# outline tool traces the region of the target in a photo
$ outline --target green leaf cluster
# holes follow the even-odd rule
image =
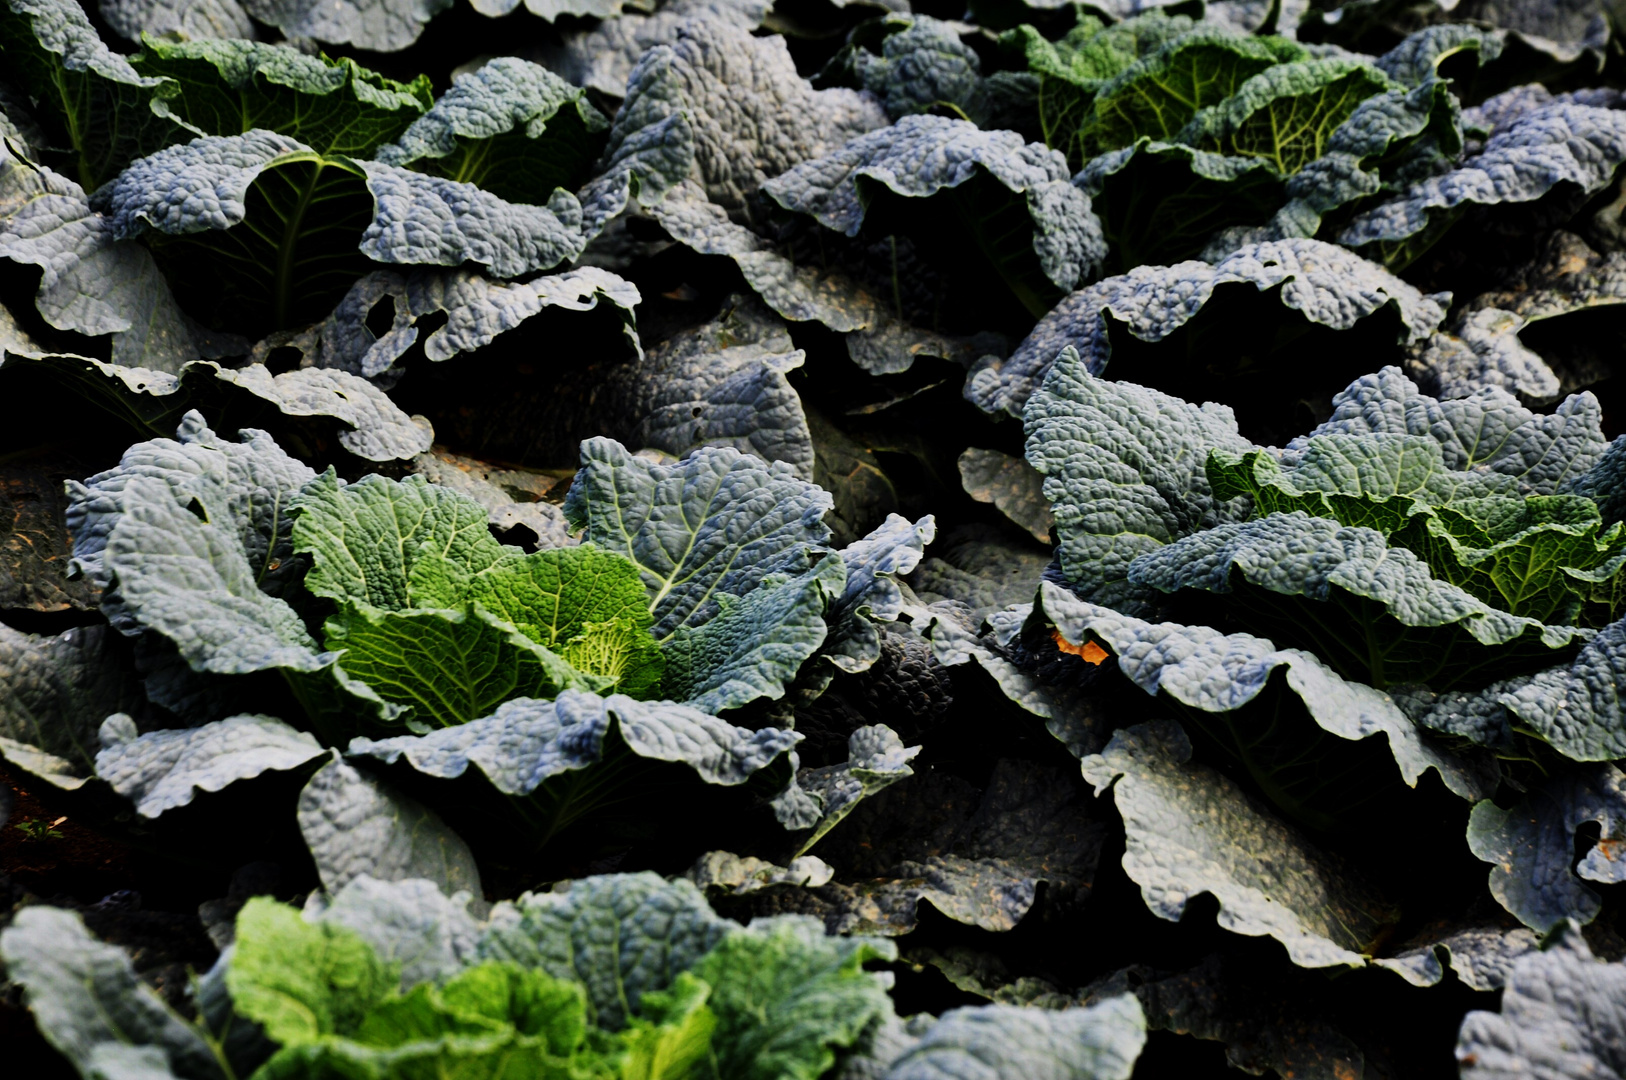
[[[650,629],[653,622],[637,566],[628,558],[589,544],[523,554],[496,541],[489,532],[486,509],[468,498],[415,477],[396,482],[376,476],[343,486],[331,472],[307,485],[294,506],[293,548],[312,557],[305,588],[340,605],[324,626],[325,647],[343,651],[343,671],[426,723],[444,728],[488,715],[501,703],[516,697],[551,698],[567,687],[644,698],[658,697],[665,661]]]
[[[1626,526],[1619,522],[1606,527],[1595,501],[1576,494],[1518,495],[1511,478],[1448,472],[1437,441],[1421,436],[1357,436],[1330,434],[1307,439],[1300,459],[1287,469],[1269,452],[1257,450],[1238,456],[1211,450],[1206,471],[1216,497],[1250,496],[1257,516],[1296,511],[1378,531],[1392,544],[1417,554],[1433,574],[1500,609],[1544,622],[1602,626],[1619,617],[1626,561]]]

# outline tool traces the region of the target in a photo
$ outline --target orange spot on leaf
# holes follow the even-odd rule
[[[1099,665],[1111,655],[1094,641],[1087,641],[1081,645],[1075,645],[1065,639],[1059,629],[1053,631],[1053,637],[1059,649],[1064,653],[1079,656],[1087,662],[1093,665]]]

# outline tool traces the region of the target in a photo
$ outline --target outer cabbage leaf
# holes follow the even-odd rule
[[[234,531],[256,582],[272,593],[280,592],[293,572],[291,503],[296,493],[317,475],[301,461],[287,454],[263,431],[243,430],[237,443],[221,438],[208,428],[200,414],[193,412],[184,417],[175,439],[154,439],[126,449],[118,466],[91,477],[82,484],[70,483],[67,525],[74,538],[75,570],[87,576],[105,595],[112,586],[113,568],[106,563],[108,541],[123,515],[130,509],[132,484],[144,480],[162,482],[175,502],[199,504],[209,525]],[[115,606],[107,612],[116,627],[128,629]]]
[[[1345,681],[1314,656],[1299,650],[1277,650],[1270,641],[1243,634],[1225,635],[1211,628],[1146,623],[1079,600],[1049,582],[1041,589],[1045,614],[1054,620],[1063,639],[1076,647],[1098,638],[1116,658],[1123,674],[1150,694],[1162,694],[1187,709],[1192,720],[1216,731],[1206,714],[1224,714],[1243,708],[1258,697],[1270,702],[1273,671],[1285,667],[1283,687],[1300,700],[1316,728],[1293,728],[1274,723],[1274,709],[1261,710],[1261,721],[1271,727],[1270,739],[1254,738],[1247,720],[1239,717],[1217,737],[1281,807],[1322,827],[1334,827],[1348,804],[1362,802],[1382,793],[1374,772],[1391,756],[1405,785],[1414,787],[1425,770],[1435,768],[1448,788],[1466,799],[1484,798],[1497,780],[1472,759],[1453,756],[1430,743],[1388,696],[1362,683]],[[1365,740],[1384,733],[1388,752]]]
[[[611,130],[603,174],[581,191],[586,232],[596,236],[608,221],[630,208],[648,213],[675,239],[698,252],[732,257],[752,288],[781,316],[796,321],[817,320],[848,337],[849,354],[869,371],[902,371],[920,354],[954,356],[965,347],[951,338],[909,327],[845,273],[824,269],[781,248],[777,241],[752,230],[749,203],[766,178],[835,150],[852,137],[886,126],[886,114],[871,97],[842,87],[815,91],[797,73],[782,38],[755,38],[745,31],[760,22],[765,8],[750,0],[740,4],[702,0],[670,6],[647,21],[654,36],[638,47],[642,57],[625,81],[626,99]],[[644,22],[625,15],[613,24],[640,41]],[[676,18],[675,11],[697,12],[722,7],[721,17]],[[728,93],[727,87],[753,86],[749,101]]]
[[[843,870],[836,881],[798,883],[784,882],[753,891],[741,902],[755,913],[792,912],[819,916],[831,933],[869,933],[900,937],[916,929],[924,902],[956,922],[990,931],[1014,929],[1033,910],[1043,881],[1051,901],[1072,902],[1087,894],[1092,886],[1106,831],[1081,803],[1076,781],[1065,773],[1008,758],[995,764],[986,792],[940,771],[929,770],[865,796],[817,844],[822,857]],[[804,771],[799,782],[827,798],[826,812],[840,810],[835,801],[864,794],[853,790],[856,768],[849,766]],[[706,874],[704,864],[690,872],[706,885],[728,884]],[[901,742],[889,751],[898,759]]]
[[[829,553],[810,569],[793,577],[777,574],[765,575],[743,597],[720,591],[715,594],[716,612],[702,623],[680,625],[661,643],[667,665],[663,692],[709,714],[737,708],[759,698],[780,699],[806,660],[824,645],[830,632],[825,613],[839,613],[847,571],[841,555]],[[837,652],[832,661],[846,658]]]
[[[1281,363],[1312,345],[1303,331],[1326,327],[1314,341],[1330,348],[1338,369],[1357,363],[1369,368],[1372,358],[1367,348],[1411,343],[1425,338],[1445,317],[1440,302],[1339,246],[1312,240],[1284,240],[1245,246],[1214,265],[1192,261],[1168,267],[1142,267],[1075,292],[1044,317],[1007,361],[981,362],[966,384],[966,398],[988,411],[1018,415],[1065,345],[1074,345],[1092,374],[1101,374],[1116,351],[1131,351],[1142,366],[1115,372],[1118,377],[1155,379],[1158,388],[1196,398],[1223,397],[1237,401],[1245,386],[1273,404],[1281,399]],[[1221,334],[1219,318],[1240,312],[1277,321],[1269,333],[1255,321],[1247,323],[1246,333],[1263,342],[1279,332],[1292,348],[1253,356],[1211,371],[1201,316],[1219,286],[1250,284],[1263,295],[1257,310],[1232,296],[1211,325]],[[1360,350],[1359,358],[1341,355],[1338,336],[1325,331],[1349,332],[1386,309],[1398,316],[1398,342],[1372,325],[1362,331],[1375,336],[1357,346],[1360,335],[1350,336],[1346,348]],[[1189,326],[1189,331],[1171,351],[1144,347],[1165,341]]]
[[[906,199],[926,199],[946,191],[953,192],[948,201],[981,252],[1034,315],[1042,314],[1056,297],[1098,271],[1106,246],[1086,196],[1070,184],[1063,156],[1006,132],[984,132],[965,121],[932,116],[908,116],[890,127],[856,137],[834,153],[802,162],[761,185],[784,208],[811,215],[828,229],[856,237],[883,190]],[[1031,242],[1018,224],[1023,206],[1031,220]]]
[[[1575,622],[1583,604],[1595,596],[1612,597],[1621,568],[1617,554],[1626,543],[1615,528],[1605,531],[1598,508],[1590,499],[1571,495],[1515,497],[1516,481],[1500,474],[1447,473],[1438,442],[1422,437],[1384,433],[1364,436],[1324,435],[1305,439],[1291,467],[1284,469],[1265,452],[1255,451],[1231,462],[1219,455],[1210,455],[1210,481],[1221,494],[1248,493],[1260,515],[1298,510],[1353,526],[1367,526],[1383,534],[1391,545],[1406,547],[1426,563],[1435,578],[1454,584],[1500,610],[1546,622]]]
[[[1251,445],[1237,433],[1234,415],[1226,405],[1209,403],[1199,407],[1157,391],[1095,377],[1072,346],[1057,356],[1042,388],[1032,396],[1024,413],[1028,460],[1043,478],[1043,493],[1054,515],[1061,571],[1085,599],[1120,607],[1142,601],[1147,594],[1127,582],[1128,565],[1137,557],[1179,539],[1223,523],[1244,519],[1250,509],[1241,501],[1216,498],[1203,465],[1212,449],[1243,453]]]
[[[82,7],[73,0],[8,0],[0,13],[0,45],[8,60],[8,74],[37,101],[42,113],[67,135],[66,157],[75,179],[84,190],[93,191],[135,159],[186,137],[186,130],[153,104],[179,92],[176,84],[166,78],[141,76],[125,57],[106,48]]]
[[[1465,1016],[1455,1051],[1464,1077],[1474,1080],[1500,1080],[1504,1078],[1606,1075],[1626,1069],[1626,1013],[1621,1008],[1626,981],[1626,965],[1596,961],[1577,928],[1564,925],[1541,952],[1529,954],[1515,963],[1498,1013],[1474,1011]]]
[[[1051,557],[1030,544],[1016,542],[990,529],[967,526],[954,529],[939,538],[907,581],[918,599],[929,606],[948,599],[965,604],[976,621],[1012,605],[1031,602]]]
[[[778,728],[743,729],[689,707],[670,702],[636,702],[619,694],[604,698],[584,691],[566,690],[554,701],[520,699],[507,701],[490,716],[421,736],[401,736],[378,740],[357,737],[350,743],[350,753],[392,763],[403,758],[418,772],[444,780],[459,777],[472,766],[480,771],[497,791],[510,796],[531,795],[553,778],[602,764],[608,757],[605,739],[613,726],[620,740],[636,756],[647,760],[685,763],[706,783],[728,786],[740,785],[790,751],[800,739],[800,734]],[[593,807],[590,800],[583,805],[567,805],[558,811],[561,825]]]
[[[188,325],[150,253],[139,244],[117,239],[106,216],[92,210],[83,188],[72,180],[17,156],[11,143],[0,142],[0,257],[42,269],[35,304],[41,316],[53,327],[95,337],[112,334],[111,359],[118,364],[174,373],[199,354]]]
[[[744,212],[746,201],[768,177],[834,149],[853,136],[885,125],[886,117],[874,101],[847,89],[815,91],[797,74],[782,38],[755,38],[725,22],[697,19],[678,24],[674,41],[645,51],[627,82],[625,100],[610,133],[604,175],[582,192],[589,234],[634,201],[650,210],[683,180],[694,180],[705,194],[702,199],[734,215]],[[727,88],[743,84],[756,88],[747,99],[730,93]]]
[[[386,385],[403,374],[393,363],[422,338],[423,355],[438,362],[485,347],[533,317],[552,309],[581,312],[593,311],[602,302],[619,309],[622,335],[636,351],[638,345],[632,309],[642,300],[635,285],[597,267],[583,267],[522,282],[496,281],[462,267],[448,270],[416,269],[405,273],[378,269],[357,280],[325,320],[299,332],[270,335],[255,351],[290,348],[298,350],[306,363],[356,374]],[[386,300],[394,306],[391,327],[380,336],[369,327],[369,316]],[[441,314],[446,322],[425,335],[419,323]]]
[[[312,921],[336,923],[360,935],[386,965],[400,969],[400,987],[406,989],[420,982],[445,979],[472,963],[480,928],[468,910],[469,894],[444,895],[433,883],[424,879],[386,882],[362,874],[329,896],[317,895],[307,901],[306,914]]]
[[[1615,852],[1626,837],[1626,776],[1610,764],[1597,764],[1554,776],[1506,811],[1488,800],[1476,804],[1468,822],[1468,843],[1475,856],[1493,864],[1489,879],[1490,891],[1500,904],[1531,929],[1544,932],[1565,918],[1590,923],[1602,908],[1601,897],[1581,879],[1608,884],[1626,880],[1626,871]],[[1574,868],[1577,829],[1586,822],[1596,822],[1601,828],[1599,839]]]
[[[1476,371],[1444,349],[1444,356],[1424,354],[1417,359],[1441,383],[1501,385],[1530,403],[1541,404],[1608,378],[1613,370],[1613,354],[1602,343],[1603,335],[1587,330],[1585,313],[1626,303],[1626,252],[1599,253],[1572,232],[1555,230],[1532,261],[1507,273],[1496,289],[1476,297],[1460,315],[1453,330],[1479,361]],[[1605,210],[1594,217],[1594,233],[1604,232],[1599,223],[1610,212]]]
[[[1491,673],[1541,663],[1582,635],[1574,627],[1546,624],[1494,608],[1456,585],[1433,577],[1427,565],[1409,550],[1389,545],[1380,532],[1294,511],[1211,529],[1141,556],[1129,567],[1128,581],[1167,593],[1193,588],[1227,596],[1226,607],[1242,621],[1270,634],[1306,644],[1341,674],[1380,686],[1423,681],[1440,689],[1485,682]]]
[[[964,1077],[1019,1075],[1070,1080],[1128,1080],[1146,1040],[1146,1016],[1139,1002],[1131,995],[1121,995],[1081,1009],[1052,1010],[1002,1005],[956,1008],[946,1013],[893,1062],[885,1074],[886,1080],[953,1080]]]
[[[644,54],[655,46],[675,43],[690,20],[701,19],[749,32],[762,25],[771,7],[765,0],[672,0],[651,13],[622,12],[617,18],[607,18],[593,29],[566,35],[562,56],[548,62],[575,84],[615,99],[628,95],[630,75]],[[480,0],[484,3],[513,8],[513,0]],[[559,0],[527,0],[529,10],[537,3],[555,3]]]
[[[639,1011],[644,994],[666,990],[679,974],[692,970],[727,934],[739,932],[737,925],[715,915],[695,887],[682,879],[671,882],[648,873],[589,877],[573,881],[565,892],[527,893],[514,902],[497,905],[477,949],[482,959],[507,961],[581,983],[587,989],[589,1017],[597,1027],[614,1031]]]
[[[980,126],[1001,127],[1008,125],[988,122],[994,102],[981,73],[981,62],[974,50],[963,42],[955,25],[926,15],[891,14],[864,30],[864,41],[852,40],[826,64],[817,79],[822,85],[849,85],[875,94],[893,120],[947,106]],[[879,44],[879,54],[863,46]],[[878,43],[873,40],[876,35],[884,35]]]
[[[463,76],[392,144],[378,149],[376,160],[475,185],[512,203],[546,203],[556,188],[576,189],[601,149],[608,123],[579,90],[541,66],[515,57],[500,57]]]
[[[336,896],[353,882],[364,878],[384,882],[428,880],[445,896],[464,891],[478,898],[482,895],[479,870],[466,844],[430,809],[335,758],[314,775],[300,794],[296,817],[324,888]]]
[[[1333,398],[1332,416],[1307,435],[1287,443],[1284,462],[1290,463],[1311,437],[1332,434],[1396,433],[1430,437],[1440,445],[1446,469],[1456,472],[1481,471],[1514,477],[1521,495],[1561,494],[1601,460],[1606,448],[1597,399],[1588,393],[1572,396],[1547,415],[1530,411],[1505,391],[1491,387],[1455,400],[1437,400],[1424,394],[1397,367],[1386,367],[1357,379]]]
[[[288,38],[311,38],[322,42],[381,52],[399,51],[411,45],[418,39],[429,20],[452,5],[452,0],[385,0],[379,3],[364,3],[359,0],[343,0],[337,3],[318,3],[313,0],[244,0],[244,7],[256,20],[275,27]]]
[[[495,468],[474,459],[441,451],[419,455],[413,462],[412,471],[437,485],[451,488],[472,498],[486,508],[490,527],[501,535],[520,528],[530,531],[535,537],[535,546],[542,549],[571,546],[576,542],[559,506],[541,499],[551,485],[551,478],[523,471]]]
[[[199,792],[215,793],[240,780],[249,780],[265,772],[294,770],[325,753],[315,738],[275,718],[262,715],[238,715],[195,728],[161,729],[138,736],[134,720],[119,712],[107,718],[100,728],[101,750],[96,756],[96,775],[133,803],[137,812],[148,819],[193,802]]]
[[[1626,155],[1626,114],[1605,108],[1568,104],[1557,104],[1529,113],[1486,141],[1482,149],[1449,173],[1419,181],[1394,200],[1360,214],[1339,233],[1338,242],[1382,254],[1389,265],[1402,265],[1438,239],[1469,204],[1487,205],[1534,201],[1563,183],[1591,194],[1607,184]]]
[[[716,319],[676,335],[651,350],[644,360],[625,372],[627,404],[620,415],[603,417],[603,429],[631,428],[622,441],[630,445],[651,446],[681,458],[698,446],[729,446],[769,462],[782,461],[792,465],[803,479],[814,478],[814,441],[801,400],[786,376],[802,364],[806,354],[795,348],[783,323],[756,304],[741,301]]]
[[[64,789],[80,788],[94,770],[100,725],[110,714],[145,710],[146,700],[141,683],[113,631],[105,626],[78,627],[53,636],[27,634],[0,624],[0,752],[9,763]]]
[[[1139,884],[1148,907],[1162,919],[1179,920],[1191,897],[1207,891],[1219,901],[1218,924],[1224,928],[1248,936],[1270,935],[1282,943],[1295,964],[1305,967],[1358,966],[1394,915],[1376,895],[1288,827],[1254,807],[1239,787],[1207,766],[1189,764],[1191,745],[1177,724],[1158,722],[1119,730],[1102,754],[1083,759],[1084,776],[1100,793],[1112,787],[1127,833],[1124,871]]]
[[[178,1015],[136,973],[125,950],[97,941],[86,929],[79,913],[35,904],[19,912],[0,936],[0,956],[5,959],[9,977],[22,985],[41,1033],[77,1068],[91,1074],[161,1078],[176,1076],[214,1080],[229,1076],[206,1035]]]
[[[1620,620],[1606,627],[1584,645],[1571,664],[1552,667],[1521,684],[1506,686],[1496,700],[1565,756],[1579,761],[1604,761],[1621,758],[1626,747],[1626,731],[1619,688],[1626,668],[1626,620]]]
[[[791,466],[779,461],[771,465],[728,448],[702,448],[674,466],[659,465],[634,456],[611,439],[589,439],[582,444],[582,466],[566,500],[565,511],[574,526],[586,528],[584,539],[630,558],[641,570],[655,620],[652,632],[663,642],[681,627],[698,627],[715,617],[722,594],[743,598],[772,574],[806,574],[830,533],[820,519],[833,505],[830,496],[813,484],[797,479]]]
[[[98,7],[102,17],[115,32],[133,42],[141,43],[143,33],[159,36],[178,32],[193,40],[220,39],[253,39],[257,30],[237,0],[100,0]]]
[[[1443,981],[1448,965],[1462,983],[1475,990],[1502,990],[1516,960],[1538,948],[1539,937],[1524,927],[1510,927],[1503,922],[1470,919],[1461,924],[1430,925],[1397,950],[1393,956],[1374,960],[1373,965],[1392,970],[1414,986],[1434,986]]]
[[[568,192],[555,192],[544,207],[509,203],[468,185],[383,164],[322,155],[289,136],[256,129],[237,136],[205,136],[137,161],[97,196],[92,205],[107,211],[113,236],[124,239],[146,234],[173,279],[184,281],[198,317],[208,325],[246,330],[254,335],[319,320],[374,262],[453,265],[472,261],[505,278],[528,274],[574,258],[582,249],[579,203]]]
[[[170,114],[201,133],[222,136],[240,135],[252,130],[269,130],[298,140],[319,154],[369,156],[374,149],[395,139],[419,118],[433,100],[427,75],[405,84],[385,78],[349,60],[309,55],[291,47],[244,40],[175,40],[154,36],[131,63],[147,75],[172,79],[180,90],[164,103]],[[148,26],[150,34],[163,32]]]
[[[992,503],[1008,518],[1030,533],[1042,544],[1048,543],[1054,518],[1043,492],[1043,477],[1023,459],[1009,456],[996,450],[973,448],[963,452],[957,461],[961,479],[966,492],[979,502]]]

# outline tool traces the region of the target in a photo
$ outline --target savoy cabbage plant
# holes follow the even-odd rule
[[[1133,1076],[1589,1076],[1619,1073],[1626,930],[1626,382],[1626,79],[1617,6],[1597,0],[975,0],[968,7],[881,0],[0,0],[0,957],[7,1064],[104,1080],[616,1078],[620,1080],[1126,1080]]]

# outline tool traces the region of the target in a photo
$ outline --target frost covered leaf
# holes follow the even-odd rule
[[[185,320],[150,253],[139,244],[116,239],[107,217],[92,210],[84,190],[74,181],[17,156],[12,145],[0,141],[0,257],[39,267],[42,272],[35,304],[41,316],[52,326],[94,337],[112,333],[113,363],[174,373],[198,354]]]
[[[642,56],[651,48],[677,42],[681,28],[696,18],[750,31],[760,27],[772,6],[764,0],[671,0],[652,13],[621,12],[617,18],[607,18],[593,29],[567,35],[556,68],[574,83],[616,99],[629,93],[629,76]],[[559,4],[560,0],[526,0],[528,9]],[[516,0],[480,0],[512,11]],[[585,3],[596,4],[603,0],[562,0],[563,4]]]
[[[981,62],[975,51],[962,41],[956,25],[925,15],[894,14],[881,19],[879,25],[867,28],[870,39],[850,42],[827,63],[818,80],[824,85],[841,84],[868,91],[881,100],[893,121],[914,113],[927,113],[947,104],[981,126],[1000,127],[1005,125],[987,123],[993,102],[981,73]],[[880,52],[873,51],[874,35],[885,35],[878,43]]]
[[[176,1075],[213,1080],[226,1076],[204,1034],[177,1014],[137,974],[123,949],[95,940],[77,913],[33,904],[18,912],[10,926],[0,936],[0,956],[5,960],[9,976],[25,988],[26,1000],[44,1037],[87,1076],[120,1061],[122,1051],[140,1047],[140,1069],[110,1071],[101,1075],[161,1078]]]
[[[1491,137],[1479,152],[1450,172],[1418,182],[1394,200],[1359,215],[1338,234],[1339,243],[1375,251],[1406,248],[1402,263],[1422,249],[1416,245],[1436,240],[1457,216],[1458,211],[1472,205],[1531,202],[1564,183],[1591,194],[1607,184],[1626,155],[1626,114],[1606,108],[1564,103],[1533,111]]]
[[[1552,778],[1507,811],[1487,800],[1475,806],[1468,825],[1468,846],[1479,859],[1495,864],[1490,874],[1490,890],[1500,904],[1527,926],[1543,933],[1565,918],[1589,923],[1601,908],[1601,897],[1578,878],[1608,884],[1626,880],[1626,869],[1617,853],[1626,837],[1626,777],[1611,764],[1583,766]],[[1586,821],[1600,824],[1602,836],[1574,870],[1576,830]]]
[[[1125,994],[1082,1009],[1051,1010],[1003,1005],[957,1008],[946,1013],[884,1073],[887,1080],[956,1080],[963,1077],[1022,1075],[1057,1080],[1128,1080],[1146,1040],[1146,1017],[1137,999]]]
[[[482,896],[478,869],[466,844],[428,808],[337,759],[320,769],[301,792],[296,816],[325,890],[335,895],[362,876],[388,882],[427,878],[447,896],[464,889],[476,897]]]
[[[1456,1053],[1463,1077],[1478,1080],[1511,1080],[1516,1077],[1606,1076],[1626,1069],[1626,1015],[1621,1004],[1626,998],[1626,964],[1596,961],[1577,927],[1563,926],[1541,951],[1524,956],[1514,964],[1498,1013],[1476,1011],[1468,1013],[1459,1032]]]
[[[266,129],[298,140],[319,154],[370,156],[374,149],[395,139],[419,118],[433,100],[427,76],[403,84],[383,77],[350,60],[309,55],[289,46],[242,40],[176,40],[154,37],[131,62],[143,73],[173,79],[180,91],[165,103],[169,113],[206,135],[228,136]],[[248,34],[210,35],[244,39]]]
[[[256,36],[255,27],[237,0],[100,0],[99,11],[111,29],[132,42],[141,43],[143,33],[157,37],[177,32],[192,40],[227,39],[251,39]]]
[[[0,45],[8,60],[8,76],[36,100],[42,113],[54,119],[69,135],[68,159],[76,181],[86,192],[95,190],[133,160],[188,136],[186,131],[151,105],[179,91],[169,79],[141,76],[125,57],[110,50],[100,39],[82,7],[73,0],[8,0],[0,10]]]
[[[380,52],[400,51],[413,44],[433,16],[452,6],[453,0],[337,0],[321,3],[316,0],[243,0],[246,11],[257,20],[277,28],[288,38],[312,38],[321,42]]]
[[[956,193],[949,201],[1012,290],[1036,316],[1057,296],[1098,271],[1106,247],[1087,197],[1070,183],[1062,156],[1009,132],[983,132],[968,122],[932,116],[908,116],[892,126],[854,138],[838,150],[804,162],[764,183],[763,188],[782,207],[811,215],[825,227],[848,236],[858,235],[870,205],[879,202],[884,192],[906,199],[927,199],[946,190]],[[1019,198],[1031,220],[1030,235],[1013,226]]]
[[[555,192],[544,207],[509,203],[469,185],[380,163],[320,154],[292,137],[257,129],[237,136],[205,136],[139,160],[98,195],[95,205],[107,211],[113,236],[124,239],[146,234],[172,279],[185,284],[190,306],[204,324],[256,335],[317,321],[370,267],[370,262],[446,265],[476,262],[502,278],[544,270],[581,253],[580,206],[567,192]]]
[[[1195,399],[1218,398],[1241,402],[1240,386],[1250,385],[1265,399],[1280,400],[1283,365],[1310,345],[1298,333],[1323,327],[1315,340],[1326,345],[1343,375],[1329,374],[1329,380],[1353,377],[1371,366],[1370,350],[1421,341],[1441,323],[1445,313],[1439,301],[1344,248],[1315,240],[1285,240],[1246,245],[1214,265],[1193,261],[1166,267],[1142,266],[1075,292],[1044,317],[1007,361],[980,365],[967,382],[966,397],[986,411],[1019,415],[1064,346],[1074,345],[1090,373],[1100,375],[1116,353],[1130,353],[1132,366],[1114,367],[1113,377],[1155,382],[1159,389]],[[1294,343],[1289,350],[1251,358],[1247,368],[1213,370],[1202,334],[1208,325],[1224,336],[1223,320],[1243,310],[1281,326]],[[1222,285],[1232,294],[1204,318],[1209,302]],[[1257,309],[1246,303],[1241,285],[1252,285],[1260,294]],[[1239,331],[1257,338],[1267,333],[1256,320]],[[1370,319],[1389,311],[1393,319]],[[1360,352],[1346,357],[1342,349]]]
[[[76,789],[93,773],[100,725],[111,713],[142,712],[146,703],[141,685],[113,630],[103,626],[79,627],[54,636],[26,634],[0,624],[0,752],[8,762],[65,789]]]
[[[611,439],[590,439],[582,444],[582,466],[566,500],[565,512],[575,526],[586,528],[585,539],[631,558],[641,569],[655,619],[653,634],[665,641],[681,626],[698,627],[717,614],[720,595],[743,597],[771,574],[805,574],[812,566],[816,549],[828,541],[830,531],[820,520],[833,504],[828,493],[797,478],[791,466],[780,461],[769,465],[731,449],[703,448],[673,466],[660,465],[635,457]]]
[[[285,771],[294,769],[324,754],[321,745],[308,733],[297,731],[280,719],[262,715],[238,715],[191,729],[161,729],[138,736],[133,719],[121,713],[111,716],[100,726],[101,750],[96,756],[96,775],[133,804],[140,815],[154,819],[165,812],[191,803],[199,792],[217,793],[238,780],[247,780],[271,770]]]
[[[1028,531],[1042,544],[1048,544],[1054,519],[1043,491],[1043,477],[1026,461],[992,450],[972,448],[961,453],[958,463],[962,483],[968,493],[979,502],[992,503],[1011,520]]]
[[[518,203],[545,203],[556,188],[576,189],[600,151],[608,123],[587,100],[584,93],[541,66],[516,57],[500,57],[463,76],[392,144],[380,147],[375,157],[380,161],[479,186],[505,200]]]
[[[668,988],[679,973],[689,971],[730,932],[739,932],[738,925],[715,915],[697,889],[684,879],[668,882],[652,873],[589,877],[575,880],[563,892],[527,893],[514,902],[497,905],[477,948],[481,959],[508,961],[581,983],[587,989],[590,1018],[598,1027],[614,1030],[638,1010],[643,994]]]
[[[604,696],[567,689],[554,701],[508,700],[490,716],[422,736],[352,740],[349,752],[392,763],[404,757],[418,772],[445,779],[461,776],[471,765],[480,770],[496,789],[507,795],[528,795],[552,777],[598,764],[604,757],[604,740],[613,720],[620,738],[639,758],[688,764],[707,784],[739,785],[789,751],[801,738],[795,733],[771,727],[752,732],[674,702],[636,702],[622,695]]]
[[[896,621],[903,612],[904,597],[898,581],[916,568],[936,533],[935,519],[930,514],[915,522],[891,513],[879,527],[841,550],[840,556],[845,568],[845,583],[830,609],[831,633],[821,655],[840,671],[851,674],[867,670],[879,659],[881,650],[881,625]]]
[[[1101,793],[1111,786],[1128,835],[1124,871],[1139,884],[1148,907],[1161,918],[1178,921],[1192,896],[1209,892],[1219,902],[1219,926],[1247,936],[1271,935],[1283,944],[1294,963],[1302,967],[1356,966],[1394,916],[1376,895],[1287,826],[1259,811],[1233,782],[1206,766],[1190,764],[1191,745],[1177,724],[1158,722],[1119,730],[1102,754],[1083,759],[1084,776]]]
[[[1211,449],[1243,453],[1251,445],[1237,433],[1234,415],[1227,406],[1210,403],[1199,407],[1154,390],[1095,377],[1072,347],[1063,350],[1024,414],[1028,460],[1044,479],[1043,494],[1051,506],[1060,543],[1059,556],[1064,574],[1084,598],[1118,607],[1140,594],[1126,580],[1128,566],[1135,558],[1178,539],[1248,514],[1245,503],[1215,499],[1203,465]]]
[[[1518,315],[1493,308],[1480,308],[1464,312],[1448,332],[1437,332],[1413,351],[1406,363],[1407,372],[1442,398],[1462,398],[1488,387],[1503,389],[1529,404],[1543,404],[1556,399],[1563,385],[1547,361],[1522,343],[1517,334],[1528,326],[1527,321]]]

